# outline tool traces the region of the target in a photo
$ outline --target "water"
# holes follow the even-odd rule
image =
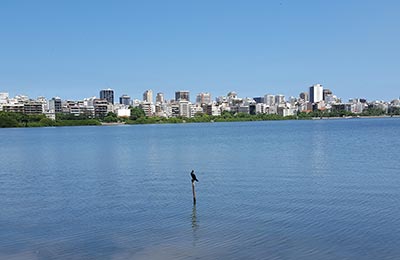
[[[0,259],[308,259],[400,259],[400,253],[400,162],[400,119],[353,119],[349,120],[286,121],[198,124],[12,129],[0,129]],[[192,207],[190,172],[193,168],[200,182],[196,183],[197,205]]]

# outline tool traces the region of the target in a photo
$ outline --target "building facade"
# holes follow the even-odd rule
[[[50,100],[49,101],[49,112],[52,113],[62,113],[62,101],[60,97],[54,97]]]
[[[31,101],[24,103],[24,114],[43,114],[43,104],[39,102]]]
[[[317,103],[323,101],[323,88],[321,84],[315,84],[309,88],[309,94],[310,102],[313,103]]]
[[[333,94],[331,90],[327,89],[323,89],[323,100],[325,101],[327,96],[332,96]]]
[[[158,94],[157,92],[156,99],[156,103],[158,103],[163,104],[165,101],[164,94],[160,92]]]
[[[119,100],[120,102],[119,103],[123,105],[128,106],[131,104],[131,97],[127,95],[123,94],[125,95],[122,95],[119,99],[121,100]]]
[[[153,103],[153,91],[151,90],[146,90],[143,94],[143,101],[149,103]]]
[[[198,95],[197,93],[196,99],[196,103],[199,104],[210,104],[211,102],[211,94],[209,93],[199,93]]]
[[[94,109],[94,113],[95,117],[100,118],[104,117],[107,115],[108,111],[108,107],[109,101],[105,99],[95,99],[93,103]]]
[[[176,91],[175,94],[175,101],[190,101],[189,91]]]
[[[108,101],[109,103],[114,104],[114,90],[113,90],[109,88],[110,89],[104,89],[100,91],[100,99],[104,99]]]

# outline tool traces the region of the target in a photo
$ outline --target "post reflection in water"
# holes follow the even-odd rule
[[[193,235],[193,246],[196,246],[196,242],[198,241],[197,231],[199,227],[198,221],[197,218],[197,214],[196,205],[194,204],[192,209],[191,220]]]
[[[197,222],[196,210],[196,206],[194,203],[192,210],[191,221],[192,219],[192,227],[193,231],[196,231],[197,230],[199,226]]]

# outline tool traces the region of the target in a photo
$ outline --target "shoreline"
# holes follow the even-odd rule
[[[99,124],[93,125],[82,125],[78,124],[74,125],[70,125],[48,126],[34,126],[4,127],[1,128],[32,128],[51,127],[55,128],[68,126],[72,127],[77,126],[106,126],[139,125],[148,125],[171,124],[177,124],[200,123],[219,123],[242,122],[249,122],[272,121],[282,121],[286,120],[290,121],[307,120],[337,120],[360,119],[365,119],[396,118],[400,118],[400,115],[382,115],[380,116],[359,116],[337,117],[320,117],[298,118],[289,118],[285,119],[284,117],[280,119],[276,119],[254,120],[228,120],[224,121],[214,120],[206,121],[192,122],[188,122],[184,120],[181,122],[157,122],[145,123],[147,122],[142,123],[138,122],[134,123],[120,122],[108,122],[110,123],[103,122],[99,122]]]
[[[108,123],[104,122],[99,122],[102,124],[99,126],[112,126],[123,125],[127,125],[126,122],[112,122]]]
[[[400,115],[383,115],[379,116],[357,116],[339,117],[313,117],[310,119],[315,120],[319,120],[342,119],[365,119],[382,118],[400,118]]]

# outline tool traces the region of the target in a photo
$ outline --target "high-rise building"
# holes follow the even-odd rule
[[[301,99],[307,102],[308,100],[309,102],[309,93],[305,92],[303,92],[299,94],[300,99]]]
[[[114,90],[113,90],[109,88],[108,89],[104,89],[100,91],[100,99],[104,99],[108,101],[109,103],[114,104]]]
[[[291,106],[295,106],[295,105],[298,100],[298,99],[292,96],[290,97],[289,98],[289,102]]]
[[[123,94],[125,95],[123,95],[120,97],[120,101],[119,103],[123,105],[129,106],[131,102],[131,97],[127,95]]]
[[[147,102],[146,101],[141,104],[140,103],[140,108],[144,111],[146,116],[151,117],[149,116],[153,116],[153,111],[152,107],[155,105],[151,104],[153,103]]]
[[[176,91],[175,94],[175,101],[190,101],[189,95],[189,91]]]
[[[7,104],[8,102],[9,97],[9,93],[3,92],[1,93],[0,94],[0,104]]]
[[[146,90],[143,94],[143,100],[144,102],[153,103],[153,91],[151,90]]]
[[[110,102],[106,99],[95,99],[93,102],[94,107],[94,111],[95,117],[99,117],[101,118],[106,116],[109,111],[108,110],[108,105]]]
[[[157,92],[156,99],[156,103],[164,104],[163,103],[165,102],[164,95],[163,93],[159,92],[158,94]]]
[[[62,111],[62,102],[60,97],[54,97],[50,100],[49,101],[49,112],[52,113],[61,113]]]
[[[277,104],[277,105],[285,103],[285,96],[283,95],[275,95],[275,104]]]
[[[332,95],[332,91],[329,89],[323,89],[323,100],[325,101],[327,96],[330,95]]]
[[[317,103],[323,101],[323,88],[321,84],[316,84],[312,86],[311,86],[309,90],[309,95],[311,104],[312,103]]]
[[[179,103],[171,103],[170,107],[171,109],[170,114],[172,117],[176,117],[180,116],[180,107]]]
[[[188,101],[183,100],[179,101],[179,114],[180,116],[188,118],[191,117],[190,109],[191,107],[191,103]]]
[[[264,103],[264,97],[254,97],[253,99],[257,104],[260,103]]]
[[[269,106],[271,106],[275,105],[275,95],[268,94],[264,96],[264,103]]]
[[[196,103],[201,104],[210,104],[211,102],[211,94],[209,93],[199,93],[198,95],[197,93],[196,99]]]

